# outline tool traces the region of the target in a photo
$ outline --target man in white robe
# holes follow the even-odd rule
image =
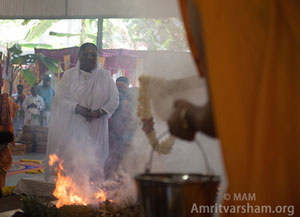
[[[45,107],[45,105],[42,97],[38,95],[37,96],[37,91],[36,87],[32,87],[31,90],[31,95],[27,95],[22,105],[22,107],[25,112],[25,116],[24,125],[27,126],[40,126],[40,116],[41,112]]]
[[[74,175],[78,177],[84,174],[96,175],[100,176],[103,171],[104,163],[108,155],[109,148],[108,137],[108,120],[118,106],[119,100],[119,96],[118,91],[109,71],[103,70],[97,62],[97,48],[94,44],[86,43],[81,46],[79,53],[79,60],[76,66],[64,72],[64,74],[60,82],[51,106],[51,114],[48,138],[47,153],[47,157],[52,154],[56,154],[59,158],[64,160],[64,168],[70,173],[78,173]],[[48,165],[46,168],[45,178],[47,181],[53,172]]]

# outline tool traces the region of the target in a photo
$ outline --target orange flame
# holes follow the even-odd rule
[[[55,154],[53,154],[49,156],[49,165],[52,166],[57,162],[58,163],[57,172],[57,177],[55,190],[54,190],[53,194],[58,200],[56,207],[58,208],[64,205],[70,205],[74,204],[79,205],[86,205],[90,203],[91,202],[102,202],[106,200],[107,196],[105,192],[101,189],[93,195],[95,197],[93,198],[89,198],[85,191],[81,191],[79,190],[84,189],[75,182],[70,177],[63,174],[61,173],[65,170],[64,169],[62,165],[64,160],[60,160]]]
[[[95,198],[100,200],[101,201],[105,201],[107,197],[107,195],[102,189],[98,189],[100,190],[94,194]]]
[[[49,165],[52,166],[54,165],[54,163],[59,161],[58,157],[56,156],[58,155],[53,154],[51,155],[49,155]]]

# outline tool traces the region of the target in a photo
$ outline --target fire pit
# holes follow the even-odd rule
[[[115,203],[111,202],[107,200],[96,205],[65,205],[58,208],[55,204],[51,203],[44,203],[37,199],[39,198],[28,196],[30,197],[23,196],[23,209],[22,207],[23,212],[19,212],[15,214],[15,216],[26,217],[71,217],[69,216],[76,217],[136,217],[140,217],[139,207],[137,203],[132,203],[128,202],[128,203],[124,208]]]

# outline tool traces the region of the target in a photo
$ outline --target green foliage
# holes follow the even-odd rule
[[[59,21],[60,20],[39,20],[30,30],[27,34],[25,38],[26,41],[30,42],[41,37],[53,24]],[[25,20],[23,23],[25,22],[25,24],[26,24]]]
[[[135,49],[139,48],[140,46],[144,46],[149,50],[164,50],[187,51],[189,50],[186,41],[183,23],[177,18],[151,19],[132,18],[130,19],[103,19],[103,48],[118,48],[118,46],[126,48]],[[43,48],[50,49],[54,47],[52,45],[35,43],[35,40],[39,38],[48,31],[52,25],[60,21],[61,20],[38,20],[27,19],[23,20],[1,20],[0,24],[7,25],[15,25],[19,26],[21,25],[30,27],[29,31],[24,39],[25,43],[21,44],[23,48]],[[77,46],[81,43],[88,42],[97,43],[97,37],[98,19],[81,19],[81,28],[80,32],[74,33],[50,32],[49,35],[62,38],[65,37],[72,37],[78,39]],[[10,45],[12,42],[8,42]],[[4,43],[2,46],[6,46]]]
[[[8,49],[11,54],[11,56],[17,56],[21,54],[22,52],[21,46],[19,44],[15,44],[10,48]]]
[[[59,33],[51,31],[49,33],[50,36],[63,37],[71,37],[75,36],[79,37],[80,36],[79,32],[78,34],[66,33]]]
[[[22,70],[23,77],[25,78],[27,82],[30,86],[30,87],[34,86],[36,80],[34,72],[33,72],[29,69],[26,69]]]
[[[36,62],[37,61],[42,62],[47,68],[53,72],[57,73],[58,71],[58,67],[59,61],[55,59],[47,57],[42,54],[30,54],[22,55],[22,48],[19,44],[15,44],[10,48],[8,49],[10,53],[10,55],[13,71],[12,69],[13,76],[11,76],[10,84],[14,82],[12,81],[17,77],[15,76],[19,73],[22,66],[23,65],[31,64],[35,64]],[[29,69],[24,69],[26,70],[22,70],[22,73],[25,79],[26,79],[30,86],[34,86],[36,78],[35,77],[35,73],[34,73]]]
[[[21,47],[32,48],[47,49],[52,49],[53,47],[53,46],[48,44],[44,44],[28,43],[24,43],[20,44]]]
[[[139,44],[143,44],[150,50],[169,50],[184,51],[188,51],[188,47],[186,43],[185,37],[185,33],[183,25],[181,21],[176,18],[154,19],[142,19],[135,18],[131,19],[122,19],[122,26],[116,26],[112,23],[110,19],[105,19],[103,26],[103,48],[113,48],[116,40],[120,44],[124,43],[128,44],[135,49],[137,48]],[[127,34],[123,32],[127,30]]]
[[[80,43],[89,42],[96,44],[97,40],[97,28],[98,22],[97,24],[97,19],[82,19],[81,24],[82,24],[82,28],[80,33],[66,33],[52,32],[54,31],[49,32],[50,37],[51,36],[58,37],[78,37],[76,38],[80,39]]]
[[[58,71],[58,67],[59,61],[55,59],[47,57],[42,54],[35,54],[36,59],[40,61],[51,71],[56,73]]]
[[[24,26],[29,24],[32,20],[30,19],[24,19],[24,21],[20,24]]]

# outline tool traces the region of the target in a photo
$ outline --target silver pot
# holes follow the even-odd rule
[[[191,213],[194,203],[198,207],[202,205],[215,205],[217,196],[217,188],[220,182],[220,178],[217,176],[213,176],[197,174],[167,174],[144,174],[136,176],[135,178],[138,190],[139,201],[141,206],[142,214],[145,217],[171,217],[212,216],[212,214],[206,213],[207,214]]]

